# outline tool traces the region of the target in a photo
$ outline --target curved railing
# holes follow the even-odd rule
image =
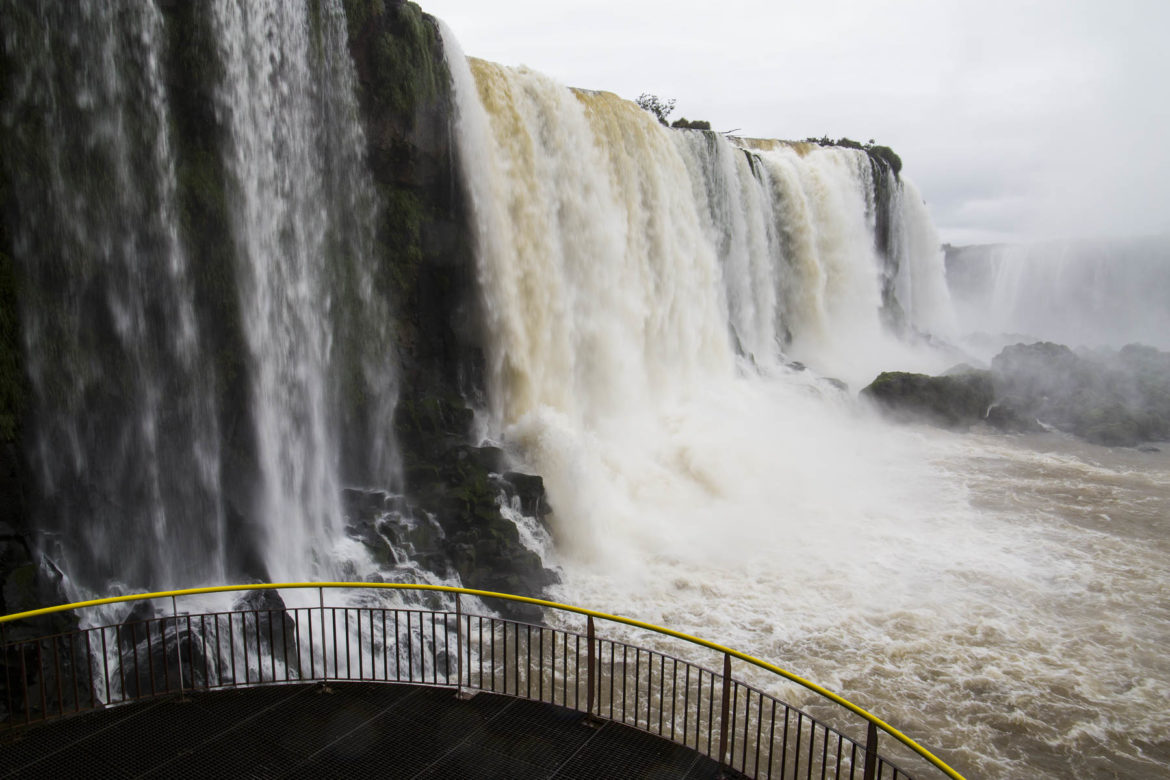
[[[0,726],[12,727],[158,695],[257,685],[337,680],[396,682],[450,687],[465,695],[483,691],[548,702],[587,712],[594,719],[618,721],[686,745],[750,777],[910,778],[909,774],[877,751],[882,731],[926,761],[926,766],[956,780],[963,777],[909,737],[857,705],[787,670],[719,644],[641,621],[540,599],[455,587],[390,583],[329,582],[234,585],[121,596],[50,607],[0,617],[0,644],[6,717]],[[862,720],[865,737],[825,722],[731,676],[733,658],[800,685]],[[116,624],[32,638],[20,629],[21,620],[118,603],[169,599],[169,611]],[[316,589],[317,605],[307,607],[267,606],[195,614],[180,611],[178,600],[216,592]],[[595,620],[627,625],[705,648],[722,655],[722,673],[658,651],[597,636]],[[585,633],[463,611],[462,596],[503,600],[586,616]],[[455,596],[455,611],[396,606],[326,604],[326,589],[434,591]]]

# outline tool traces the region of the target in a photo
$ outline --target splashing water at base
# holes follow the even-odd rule
[[[752,387],[679,417],[664,416],[662,439],[596,467],[592,493],[553,490],[560,519],[580,511],[593,533],[588,556],[581,555],[580,530],[568,535],[560,598],[713,638],[808,677],[878,713],[974,777],[1066,777],[1105,767],[1126,767],[1125,776],[1156,777],[1170,747],[1162,701],[1170,667],[1161,649],[1170,638],[1170,619],[1164,601],[1170,486],[1166,462],[1053,439],[1043,442],[1068,452],[1035,450],[1028,441],[888,429],[881,423],[840,412],[835,425],[814,399],[768,410],[740,405],[746,396],[792,401],[783,389]],[[590,455],[569,448],[574,457],[538,452],[542,464],[571,460],[578,477]],[[1108,518],[1085,507],[1110,505]]]

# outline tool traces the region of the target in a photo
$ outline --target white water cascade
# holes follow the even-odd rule
[[[308,6],[283,2],[243,3],[224,0],[215,5],[215,20],[225,74],[219,100],[231,132],[231,158],[226,163],[237,179],[236,233],[241,305],[252,358],[257,446],[264,488],[262,504],[255,512],[264,524],[266,537],[261,544],[269,577],[276,582],[336,575],[329,551],[344,537],[340,473],[345,386],[336,379],[343,371],[337,355],[344,349],[359,350],[360,382],[378,399],[366,442],[368,472],[386,486],[394,477],[389,456],[395,382],[388,350],[390,319],[386,303],[373,295],[370,274],[376,204],[364,156],[365,142],[359,121],[343,11],[339,2],[323,4],[319,28],[314,30]]]
[[[1170,350],[1170,239],[1162,237],[1123,240],[1063,241],[1029,245],[1000,245],[957,248],[948,253],[948,277],[963,335],[978,335],[971,349],[981,349],[989,359],[1002,345],[1024,340],[1049,340],[1075,347],[1120,347],[1132,342]]]
[[[119,588],[156,589],[254,577],[283,580],[336,577],[361,545],[347,545],[341,504],[343,479],[360,487],[394,489],[399,480],[391,424],[397,389],[390,308],[372,284],[376,199],[367,162],[342,2],[218,2],[195,9],[127,2],[4,4],[5,51],[14,68],[3,122],[13,152],[11,170],[22,208],[13,217],[14,248],[23,276],[22,327],[33,398],[29,439],[43,499],[37,507],[43,546],[68,578],[67,588],[78,597]],[[214,45],[196,52],[199,72],[191,79],[210,95],[185,93],[177,58],[198,34]],[[178,122],[195,122],[197,142],[216,152],[178,148]],[[214,223],[228,235],[203,240]],[[184,22],[163,17],[189,10]]]
[[[24,57],[27,65],[10,101],[28,118],[24,131],[11,136],[29,164],[13,167],[14,185],[28,201],[14,232],[17,257],[34,258],[23,269],[26,287],[36,296],[24,308],[23,327],[38,424],[30,436],[46,502],[47,546],[80,588],[223,578],[227,553],[220,486],[221,438],[211,398],[207,350],[196,332],[193,273],[179,238],[175,161],[168,134],[169,113],[162,73],[164,38],[161,16],[152,4],[81,3],[74,5],[48,4],[21,9],[35,16],[37,39],[20,38],[31,30],[8,30],[4,42],[11,55]],[[10,127],[23,115],[14,109],[3,121]],[[152,553],[126,556],[127,543]]]
[[[1080,451],[1054,454],[991,438],[889,426],[824,377],[844,378],[855,390],[881,369],[941,370],[957,360],[915,340],[914,332],[946,336],[956,332],[936,237],[918,192],[904,180],[891,200],[888,256],[876,250],[872,169],[862,152],[769,141],[734,141],[703,132],[662,128],[649,114],[613,95],[567,89],[534,72],[463,59],[449,34],[445,39],[457,94],[459,149],[475,217],[480,281],[487,314],[493,433],[545,480],[553,508],[554,557],[564,568],[561,599],[708,636],[781,663],[867,705],[944,752],[974,777],[1066,777],[1085,768],[1083,756],[1103,752],[1141,776],[1153,765],[1133,743],[1156,745],[1163,721],[1150,684],[1168,673],[1150,654],[1165,626],[1126,643],[1078,646],[1081,637],[1103,628],[1100,615],[1137,617],[1141,608],[1099,603],[1122,576],[1098,568],[1087,551],[1102,540],[1071,525],[1061,489],[1091,495],[1111,483],[1110,470]],[[1121,518],[1142,515],[1143,492],[1164,505],[1169,487],[1153,465],[1137,465],[1135,485],[1115,488]],[[1151,532],[1134,530],[1110,539],[1121,555],[1146,561]],[[884,328],[882,290],[891,280],[907,340]],[[1158,587],[1124,580],[1134,598],[1148,606]],[[1053,653],[1075,657],[1092,675],[1058,662]]]

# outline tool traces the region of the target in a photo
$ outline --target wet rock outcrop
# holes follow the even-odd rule
[[[1066,346],[1047,342],[1009,346],[993,359],[989,370],[966,369],[938,377],[889,371],[880,375],[861,393],[897,420],[919,420],[945,427],[962,429],[981,424],[1006,432],[1034,431],[1053,428],[1105,446],[1133,446],[1170,439],[1170,354],[1148,346],[1128,345],[1119,350],[1072,350]]]

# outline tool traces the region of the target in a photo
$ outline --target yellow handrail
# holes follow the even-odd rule
[[[790,680],[842,706],[895,738],[954,780],[966,780],[963,776],[921,745],[886,722],[842,697],[806,679],[770,663],[725,646],[675,630],[642,621],[575,606],[531,597],[451,586],[401,583],[300,582],[215,586],[110,597],[48,607],[0,616],[0,624],[38,616],[124,602],[225,592],[277,589],[330,588],[414,590],[442,592],[508,600],[561,610],[628,625],[676,638],[732,656]]]

